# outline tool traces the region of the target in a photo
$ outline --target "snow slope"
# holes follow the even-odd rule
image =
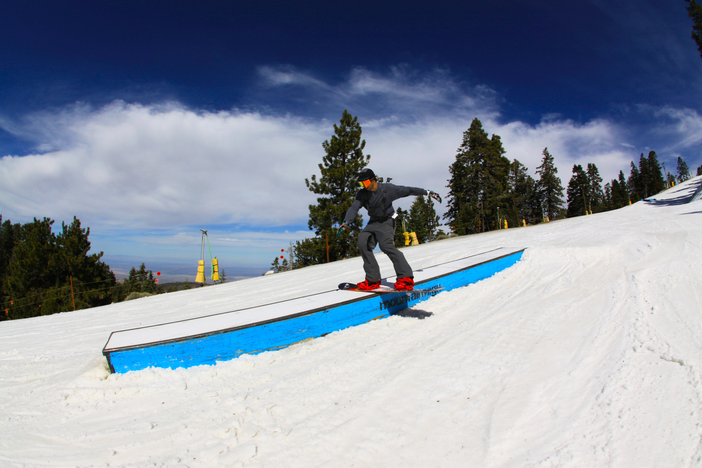
[[[698,177],[657,197],[657,203],[640,202],[616,211],[539,225],[446,240],[403,250],[415,269],[499,247],[529,247],[520,263],[486,281],[435,296],[407,314],[352,328],[282,350],[185,370],[154,369],[110,375],[101,351],[111,331],[241,308],[334,288],[339,282],[362,280],[360,258],[232,283],[142,299],[89,310],[0,323],[0,466],[379,467],[675,467],[702,466],[702,201],[686,203],[702,183]],[[389,261],[379,253],[384,275],[393,275]]]

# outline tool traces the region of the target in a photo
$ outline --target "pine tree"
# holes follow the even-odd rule
[[[650,151],[648,157],[647,161],[649,173],[649,178],[648,182],[650,189],[647,196],[651,196],[657,194],[665,189],[665,180],[664,180],[662,168],[659,162],[655,151]]]
[[[415,232],[420,243],[426,243],[435,239],[440,220],[435,210],[433,201],[430,197],[418,196],[414,201],[409,212],[409,230]]]
[[[540,216],[540,205],[535,181],[528,173],[528,169],[515,159],[510,166],[510,171],[509,184],[512,197],[513,212],[510,217],[509,221],[510,225],[516,225],[520,224],[522,220],[528,219],[534,221],[537,215]]]
[[[7,274],[15,243],[19,240],[21,225],[17,224],[13,225],[10,220],[2,221],[2,217],[0,214],[0,306],[4,305],[6,301],[9,301],[9,295],[5,290],[5,279]],[[0,321],[8,318],[4,307],[0,312]]]
[[[219,279],[217,282],[218,284],[222,284],[226,282],[227,278],[227,276],[224,268],[221,268],[220,272],[219,273]]]
[[[73,223],[68,226],[62,223],[62,231],[56,236],[52,231],[53,220],[46,218],[22,225],[17,231],[11,257],[3,280],[4,302],[3,308],[9,311],[9,318],[23,318],[44,315],[107,304],[114,299],[115,278],[108,266],[101,262],[102,252],[90,255],[89,229],[81,228],[80,221],[74,217]]]
[[[599,174],[597,166],[592,163],[588,163],[587,167],[588,189],[588,194],[589,196],[587,209],[591,212],[597,212],[604,211],[604,193],[601,184],[603,180]]]
[[[651,171],[649,167],[649,163],[647,158],[641,152],[639,163],[638,170],[639,168],[639,174],[637,192],[640,194],[641,198],[645,198],[649,196],[650,191],[651,179]]]
[[[627,188],[629,193],[632,200],[639,200],[645,197],[641,174],[639,170],[632,160],[631,164],[630,175],[627,181]]]
[[[691,36],[696,43],[701,56],[702,58],[702,5],[695,0],[685,0],[690,4],[686,7],[688,12],[688,16],[693,20],[693,30]]]
[[[82,228],[80,220],[75,217],[69,226],[62,222],[62,230],[56,237],[56,244],[58,248],[59,261],[62,275],[68,274],[73,287],[73,299],[76,309],[81,309],[108,304],[117,298],[112,290],[116,284],[116,278],[107,265],[101,261],[104,252],[89,254],[91,247],[89,240],[90,228]]]
[[[620,208],[628,204],[628,193],[626,187],[626,180],[623,171],[620,171],[618,180],[614,178],[611,183],[611,199],[609,205],[611,209],[615,209]]]
[[[630,194],[627,188],[627,184],[625,175],[624,174],[623,170],[620,170],[619,177],[618,175],[618,180],[623,197],[625,197],[627,205],[630,201]]]
[[[664,188],[665,184],[662,173],[662,169],[658,161],[655,151],[650,151],[647,158],[641,153],[638,169],[638,176],[634,179],[636,192],[640,198],[646,198],[660,192]]]
[[[19,238],[14,248],[5,279],[4,288],[12,304],[9,318],[24,318],[42,315],[42,306],[44,302],[44,292],[56,286],[56,249],[55,236],[52,232],[53,220],[46,218],[40,221],[35,218],[33,222],[22,225]]]
[[[123,281],[122,296],[122,300],[123,300],[133,293],[147,293],[149,294],[156,293],[158,289],[154,278],[152,270],[147,270],[144,263],[142,263],[139,269],[132,267],[127,278]]]
[[[613,209],[612,188],[612,183],[606,183],[604,187],[604,200],[602,206],[602,211],[607,211]],[[612,181],[615,182],[617,181]]]
[[[497,211],[500,206],[506,208],[510,205],[509,200],[508,180],[510,163],[504,155],[501,139],[497,134],[489,138],[479,119],[475,118],[463,136],[463,142],[457,151],[456,160],[450,167],[451,178],[448,185],[449,191],[447,198],[448,209],[444,216],[458,235],[480,232],[497,227]]]
[[[683,157],[678,157],[677,164],[677,183],[683,182],[691,178],[689,168],[686,162],[681,158]]]
[[[590,185],[587,174],[583,169],[581,165],[573,165],[573,175],[569,182],[567,190],[567,200],[568,204],[567,213],[567,217],[572,217],[584,215],[588,211]]]
[[[339,125],[334,124],[334,135],[322,144],[326,154],[318,167],[321,173],[320,179],[315,174],[305,181],[309,190],[321,196],[317,198],[317,204],[309,206],[310,213],[308,227],[315,232],[315,237],[296,243],[295,248],[296,266],[303,266],[327,261],[327,237],[329,244],[329,260],[333,261],[358,255],[357,238],[362,226],[362,218],[359,214],[338,239],[336,227],[343,223],[345,214],[350,207],[358,190],[357,175],[370,162],[370,155],[364,155],[365,140],[361,140],[362,130],[357,118],[344,110]]]
[[[279,260],[279,258],[277,255],[274,260],[271,265],[272,265],[271,269],[274,273],[278,273],[280,272],[289,270],[289,262],[284,257],[281,263]]]
[[[547,148],[544,148],[543,153],[542,164],[536,168],[536,173],[539,177],[536,187],[542,210],[542,215],[548,219],[554,219],[559,216],[563,208],[563,189],[560,178],[557,175],[558,170],[554,163],[554,157],[549,153]]]

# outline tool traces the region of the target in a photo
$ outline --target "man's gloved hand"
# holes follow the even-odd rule
[[[339,237],[342,231],[348,228],[348,225],[346,223],[342,223],[344,224],[341,224],[337,232],[337,237]]]
[[[441,198],[437,193],[430,190],[427,191],[428,196],[429,196],[440,203],[442,203],[442,199]]]

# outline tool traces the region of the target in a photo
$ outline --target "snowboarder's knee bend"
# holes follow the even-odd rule
[[[375,248],[375,239],[372,233],[362,231],[359,235],[357,244],[359,249],[362,251],[366,250],[371,251]]]
[[[397,250],[397,248],[395,247],[393,239],[389,238],[385,238],[380,242],[379,243],[380,250],[384,253],[393,252]]]

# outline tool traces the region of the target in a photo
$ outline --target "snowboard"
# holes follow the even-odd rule
[[[439,286],[427,289],[416,288],[411,290],[397,290],[390,286],[382,284],[379,288],[370,291],[357,288],[356,283],[340,283],[338,287],[339,290],[359,292],[363,292],[379,294],[400,293],[412,294],[415,293],[421,295],[432,294],[442,290],[444,288]]]

